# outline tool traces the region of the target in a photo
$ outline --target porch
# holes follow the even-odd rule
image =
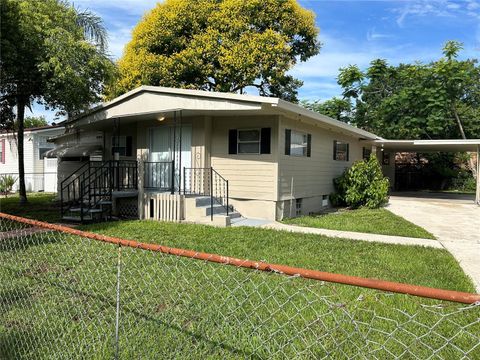
[[[61,216],[63,220],[84,222],[108,220],[114,217],[133,218],[173,221],[185,221],[200,222],[208,220],[217,224],[228,226],[231,218],[240,216],[229,203],[229,182],[212,168],[191,168],[183,167],[181,171],[176,172],[175,160],[165,161],[107,160],[109,161],[88,161],[62,181],[60,186]]]

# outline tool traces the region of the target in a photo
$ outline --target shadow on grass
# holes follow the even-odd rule
[[[180,326],[168,323],[153,316],[137,310],[133,310],[123,306],[120,312],[125,312],[144,320],[170,329],[184,334],[190,337],[193,343],[203,342],[208,344],[215,348],[219,348],[227,351],[234,355],[252,359],[259,359],[258,356],[252,353],[217,341],[211,340],[196,332],[187,330]],[[28,342],[31,346],[35,344],[39,344],[41,337],[29,335],[22,329],[18,330],[11,330],[6,334],[2,334],[0,338],[0,359],[18,359],[25,351],[21,344],[28,338]],[[101,308],[107,308],[116,309],[116,300],[108,297],[76,289],[66,284],[48,280],[47,283],[56,288],[69,293],[78,298],[82,299],[82,303],[89,300],[95,301],[101,305]],[[14,291],[7,291],[6,296],[14,301],[9,303],[11,308],[17,303],[28,300],[29,295],[36,297],[27,291],[21,293],[21,297],[15,295]],[[27,276],[31,279],[36,280],[40,283],[46,284],[34,276]],[[16,322],[11,324],[10,328],[21,325],[22,324]],[[112,327],[115,321],[112,317]],[[2,292],[0,296],[5,296]]]
[[[30,234],[26,235],[25,231],[29,229],[19,229],[17,230],[12,230],[11,233],[4,237],[0,232],[0,252],[9,252],[24,251],[31,247],[35,246],[39,246],[57,243],[63,240],[67,236],[51,231],[44,231]]]

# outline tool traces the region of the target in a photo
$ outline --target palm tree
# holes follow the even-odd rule
[[[21,17],[26,15],[20,11],[19,1],[1,0],[2,29],[0,62],[3,68],[0,72],[0,102],[3,104],[7,103],[11,108],[16,107],[16,128],[18,144],[19,190],[19,198],[21,206],[27,202],[25,182],[24,155],[24,129],[25,107],[29,107],[34,98],[42,98],[43,90],[41,77],[33,75],[38,73],[38,66],[35,55],[41,53],[45,45],[41,36],[34,40],[24,41],[23,36],[29,36],[16,30]],[[41,9],[46,10],[45,15],[50,16],[60,9],[67,11],[73,11],[76,24],[83,32],[84,39],[94,45],[100,53],[106,56],[107,38],[107,32],[102,19],[88,10],[79,10],[65,0],[42,0]],[[74,28],[67,25],[64,30],[70,30]],[[24,0],[27,4],[30,0]]]

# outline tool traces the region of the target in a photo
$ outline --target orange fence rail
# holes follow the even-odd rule
[[[303,278],[368,288],[390,292],[411,295],[421,297],[467,304],[472,304],[480,302],[480,294],[455,291],[408,284],[339,274],[269,263],[236,258],[201,252],[170,247],[161,245],[145,243],[136,241],[102,235],[83,231],[60,225],[47,223],[35,220],[28,219],[4,213],[0,213],[0,218],[14,221],[37,227],[61,232],[79,236],[90,239],[123,246],[158,252],[171,255],[184,257],[227,265],[269,272],[273,271],[292,276],[298,276]]]

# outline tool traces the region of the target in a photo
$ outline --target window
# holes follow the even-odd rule
[[[294,200],[296,201],[295,203],[296,207],[295,208],[296,212],[296,216],[300,216],[302,213],[302,200],[301,198],[299,199]]]
[[[228,150],[229,154],[271,154],[271,128],[262,128],[260,129],[229,129],[229,139]]]
[[[339,161],[349,161],[349,144],[347,143],[335,140],[334,143],[334,148],[333,159]]]
[[[363,147],[362,154],[363,154],[363,158],[364,160],[368,160],[370,158],[371,152],[372,152],[370,148]]]
[[[128,136],[122,135],[120,136],[112,136],[112,157],[115,153],[119,153],[120,156],[132,156],[132,136]]]
[[[237,141],[237,154],[260,154],[260,129],[249,129],[247,130],[238,130],[237,135],[238,136]]]
[[[330,195],[322,195],[322,206],[328,206],[329,196]]]
[[[309,134],[293,130],[285,129],[285,155],[297,156],[310,157],[311,155],[311,134]]]

